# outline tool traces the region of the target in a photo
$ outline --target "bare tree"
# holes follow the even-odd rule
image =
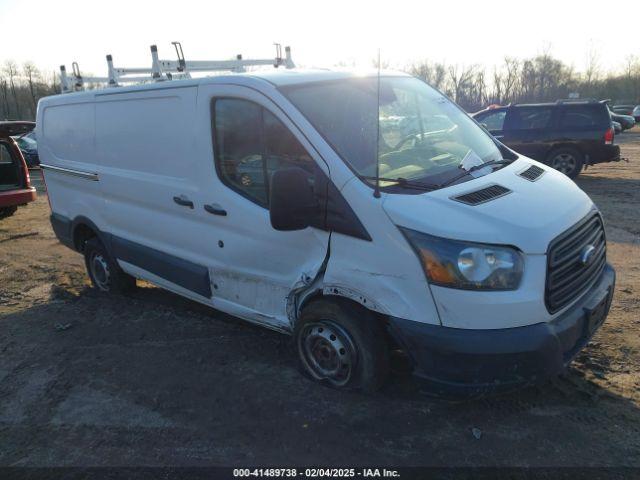
[[[591,86],[594,82],[598,80],[600,75],[600,63],[598,51],[594,48],[593,44],[591,44],[587,53],[586,57],[585,74],[585,78],[587,86]]]
[[[473,83],[474,73],[475,75],[476,66],[467,66],[451,65],[448,71],[451,84],[453,100],[457,102],[462,100],[466,92],[468,92]]]
[[[54,71],[52,74],[52,80],[47,89],[48,93],[49,94],[53,95],[61,92],[58,74]]]
[[[6,119],[9,119],[10,115],[10,111],[8,99],[8,86],[7,82],[5,78],[0,78],[0,92],[2,95],[4,115],[2,116]]]
[[[520,60],[510,57],[505,57],[502,67],[494,67],[492,82],[492,91],[489,95],[492,99],[491,103],[495,103],[499,104],[513,102],[517,100],[518,92],[517,93],[520,71]]]
[[[36,93],[34,83],[38,79],[40,75],[38,70],[33,63],[29,62],[25,62],[23,66],[23,73],[27,80],[33,108],[32,111],[35,112],[37,105]]]
[[[507,99],[511,100],[515,100],[518,81],[521,65],[520,60],[512,57],[505,57],[504,62],[505,77],[504,86],[504,94]]]
[[[632,79],[635,75],[640,74],[640,61],[636,55],[631,54],[625,58],[624,69],[624,74],[628,79]]]
[[[7,60],[5,63],[4,70],[9,78],[9,84],[14,100],[16,108],[16,113],[18,118],[22,117],[21,116],[21,111],[16,90],[15,83],[15,79],[18,73],[17,66],[12,60]]]
[[[411,74],[423,80],[439,90],[446,90],[447,86],[447,66],[441,63],[432,63],[424,59],[423,61],[410,65],[407,69]]]

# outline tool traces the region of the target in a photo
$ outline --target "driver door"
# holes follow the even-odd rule
[[[198,144],[202,160],[199,164],[200,189],[196,215],[203,227],[200,242],[205,253],[211,281],[212,302],[215,307],[241,317],[279,329],[288,329],[294,291],[312,281],[322,266],[328,251],[329,232],[311,227],[298,231],[277,231],[271,227],[269,212],[269,187],[272,174],[279,169],[297,166],[315,175],[329,175],[328,167],[279,107],[254,89],[231,85],[200,85],[198,95]]]

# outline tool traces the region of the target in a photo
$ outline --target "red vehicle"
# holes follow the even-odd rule
[[[23,134],[33,130],[35,122],[26,122],[9,121],[0,123],[0,220],[14,214],[18,206],[24,205],[36,199],[36,189],[31,186],[29,174],[26,163],[20,150],[11,136]]]

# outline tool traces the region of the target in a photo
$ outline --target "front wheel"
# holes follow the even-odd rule
[[[303,371],[313,379],[333,388],[344,390],[359,390],[371,392],[381,387],[387,376],[389,362],[384,330],[378,320],[367,310],[336,299],[323,299],[314,301],[304,308],[294,330],[294,338],[300,364]]]
[[[568,148],[564,148],[553,151],[548,157],[548,164],[553,168],[563,173],[570,178],[573,179],[577,178],[584,165],[584,160],[581,153],[573,149]]]

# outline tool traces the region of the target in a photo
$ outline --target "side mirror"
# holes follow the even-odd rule
[[[314,195],[311,184],[312,177],[310,173],[297,167],[275,171],[272,176],[270,190],[270,219],[272,227],[277,230],[284,231],[302,230],[309,226],[315,213],[318,209],[318,203]]]

